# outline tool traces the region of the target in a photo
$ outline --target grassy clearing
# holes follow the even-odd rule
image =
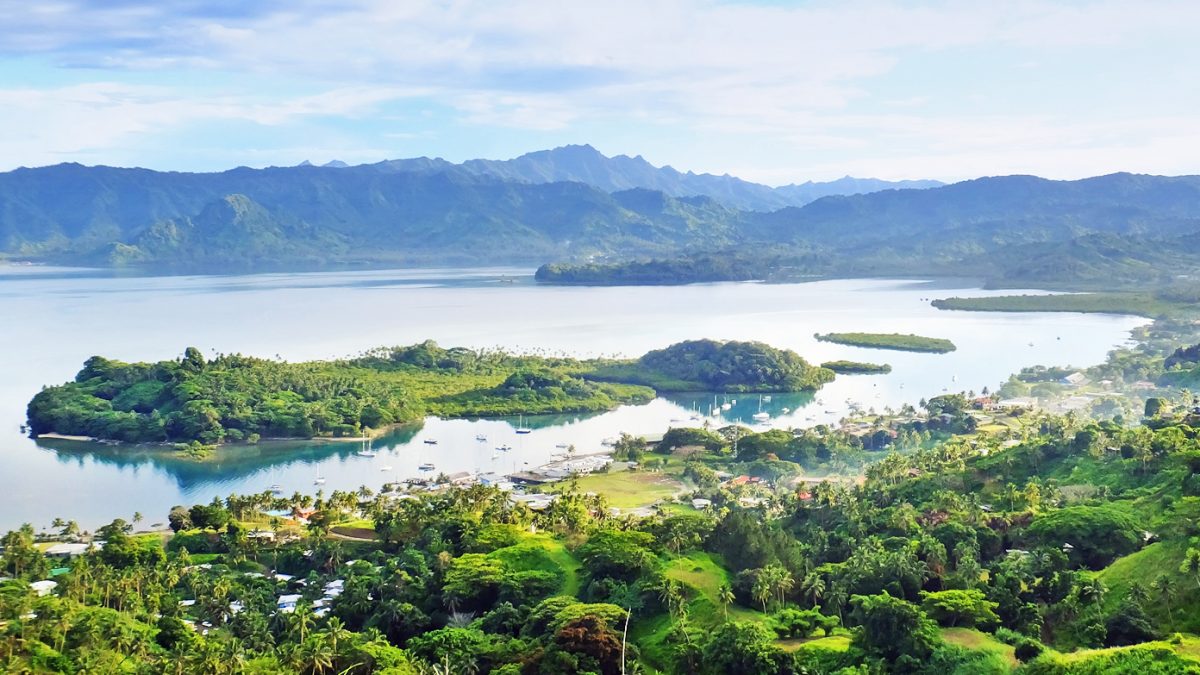
[[[1155,621],[1170,626],[1172,630],[1195,633],[1200,631],[1200,589],[1195,578],[1178,571],[1184,559],[1188,545],[1187,541],[1176,540],[1154,543],[1136,552],[1118,559],[1100,573],[1100,579],[1108,589],[1104,599],[1106,609],[1111,610],[1126,596],[1131,585],[1136,582],[1151,592],[1151,601],[1145,604],[1146,613]],[[1151,585],[1160,574],[1165,575],[1170,581],[1175,594],[1168,604],[1152,590]]]
[[[687,605],[688,615],[693,623],[707,629],[712,629],[720,625],[725,619],[724,610],[718,599],[719,588],[731,581],[728,572],[715,556],[703,552],[692,552],[685,555],[673,557],[664,564],[664,575],[683,584],[688,601]],[[665,642],[673,621],[666,613],[645,617],[635,617],[630,636],[640,645],[644,657],[653,665],[661,666],[667,662],[670,656]],[[764,621],[765,615],[753,610],[731,605],[728,612],[730,621]]]
[[[1014,647],[999,641],[991,635],[970,628],[946,628],[941,631],[942,637],[946,642],[957,645],[970,650],[987,652],[999,655],[1010,667],[1016,668],[1019,663],[1014,654]]]
[[[365,528],[340,525],[329,529],[332,534],[351,539],[360,540],[377,540],[377,535],[373,527]]]
[[[574,596],[578,594],[580,588],[579,571],[582,564],[572,556],[563,543],[546,534],[526,535],[521,542],[515,545],[494,551],[490,555],[503,561],[507,567],[528,571],[536,571],[562,573],[561,594]]]
[[[776,640],[775,644],[785,651],[793,652],[803,649],[823,649],[831,651],[845,651],[849,649],[851,638],[848,634],[835,633],[834,635],[814,638]]]
[[[950,340],[920,336],[909,334],[891,334],[846,332],[842,333],[815,334],[817,340],[831,343],[868,348],[931,353],[945,353],[955,351],[956,347]]]
[[[554,485],[551,491],[560,492],[575,484],[579,491],[596,493],[604,496],[612,506],[622,509],[633,509],[651,506],[656,502],[675,495],[685,488],[684,484],[669,474],[644,471],[615,471],[607,473],[596,473]]]
[[[1071,668],[1060,672],[1075,673],[1134,672],[1135,668],[1147,674],[1195,672],[1200,666],[1200,659],[1196,655],[1200,648],[1200,640],[1190,637],[1184,639],[1180,645],[1165,641],[1149,642],[1131,646],[1081,650],[1065,653],[1050,651],[1044,658],[1057,665]]]

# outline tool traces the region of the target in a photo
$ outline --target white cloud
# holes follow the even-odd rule
[[[303,1],[250,4],[177,2],[66,2],[19,4],[0,0],[0,15],[11,18],[0,31],[0,54],[40,54],[64,64],[106,68],[104,81],[120,82],[124,70],[154,74],[213,72],[236,81],[239,73],[291,83],[297,91],[321,92],[274,102],[256,94],[225,93],[211,100],[180,87],[148,90],[115,83],[18,91],[17,111],[0,111],[0,121],[34,124],[42,130],[29,140],[0,142],[0,154],[29,163],[45,155],[111,147],[136,134],[165,133],[195,121],[241,119],[277,126],[305,116],[369,116],[386,101],[417,96],[455,111],[460,125],[542,132],[566,132],[578,126],[640,126],[647,137],[664,128],[686,130],[696,138],[736,137],[773,145],[774,155],[703,155],[700,147],[679,147],[666,158],[679,167],[723,171],[731,165],[758,166],[758,177],[795,169],[795,181],[825,172],[896,173],[909,157],[907,175],[964,176],[991,162],[1013,167],[1023,151],[1032,172],[1074,171],[1065,153],[1085,147],[1133,161],[1135,147],[1167,152],[1163,166],[1182,166],[1191,124],[1170,116],[1174,111],[1153,111],[1158,120],[1131,124],[1093,109],[1083,121],[1034,99],[1011,103],[1017,110],[988,115],[950,110],[958,92],[939,88],[937,72],[924,73],[920,91],[876,93],[875,88],[914,54],[960,59],[995,50],[1014,54],[1013,77],[1034,77],[1043,70],[1020,67],[1053,59],[1082,59],[1095,50],[1154,48],[1159,42],[1187,41],[1200,19],[1200,3],[1171,0],[1151,2],[1018,0],[1010,3],[910,2],[873,0],[759,6],[700,0],[613,0],[603,3],[565,3],[542,0],[432,0],[428,1],[358,0],[333,4]],[[812,166],[795,167],[791,154],[811,158]]]

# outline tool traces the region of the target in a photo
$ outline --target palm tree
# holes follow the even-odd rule
[[[1166,608],[1168,615],[1168,621],[1173,624],[1171,601],[1175,594],[1175,589],[1173,584],[1166,574],[1159,574],[1151,584],[1152,588],[1161,600]]]
[[[1200,585],[1200,549],[1189,547],[1186,552],[1184,560],[1179,569],[1180,573],[1193,575],[1199,587]]]
[[[1090,602],[1099,607],[1105,593],[1106,589],[1102,581],[1098,578],[1092,578],[1083,582],[1078,588],[1078,595],[1081,603]]]
[[[810,599],[814,607],[818,606],[823,595],[824,596],[827,586],[822,576],[816,573],[809,573],[802,582],[801,586],[802,590]]]
[[[671,615],[675,615],[682,605],[682,594],[679,583],[673,579],[666,579],[659,589],[659,598],[661,602]]]
[[[767,612],[767,602],[770,598],[772,594],[772,590],[768,575],[765,570],[759,573],[753,584],[751,592],[754,599],[762,604],[763,612]]]
[[[1143,605],[1149,600],[1150,596],[1148,590],[1138,581],[1131,582],[1131,584],[1127,592],[1128,599],[1139,605]]]
[[[718,601],[723,607],[725,620],[728,621],[728,611],[729,605],[733,603],[736,599],[731,587],[727,584],[723,584],[718,591]]]

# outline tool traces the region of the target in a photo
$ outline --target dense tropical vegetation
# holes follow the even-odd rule
[[[594,379],[641,383],[663,392],[785,392],[814,390],[833,379],[834,374],[831,370],[811,365],[793,351],[776,349],[760,342],[695,340],[681,342],[666,348],[649,352],[635,362],[601,366],[588,376]]]
[[[445,417],[603,411],[625,403],[645,403],[659,391],[793,391],[816,388],[832,379],[833,372],[811,366],[796,354],[757,343],[695,341],[655,351],[635,361],[592,361],[440,347],[433,343],[374,350],[356,358],[337,361],[296,363],[224,354],[207,360],[197,349],[188,348],[181,359],[151,363],[126,363],[97,356],[88,360],[73,382],[43,389],[29,403],[27,413],[31,433],[76,436],[131,442],[166,442],[212,444],[287,437],[358,437],[394,424],[419,420],[427,414]]]
[[[395,492],[239,496],[171,511],[172,536],[130,534],[131,524],[118,520],[95,534],[106,543],[52,571],[29,527],[4,536],[0,589],[0,663],[8,672],[367,673],[859,673],[1174,673],[1199,671],[1200,586],[1198,417],[1163,409],[1136,426],[1034,414],[1002,433],[942,436],[901,453],[877,453],[861,485],[845,480],[792,484],[768,469],[808,443],[842,453],[831,429],[812,429],[793,451],[790,432],[679,431],[651,450],[640,472],[676,472],[704,507],[665,503],[654,515],[614,515],[603,497],[566,489],[542,511],[532,511],[499,490],[476,486],[399,497]],[[766,476],[761,482],[721,481],[718,471]],[[959,404],[950,399],[929,403],[929,416]],[[51,575],[56,584],[42,594],[31,585]]]

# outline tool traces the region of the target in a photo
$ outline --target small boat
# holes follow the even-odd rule
[[[791,408],[785,407],[781,409],[781,413],[785,415],[791,412]]]
[[[326,483],[326,479],[324,477],[318,476],[314,481],[314,485],[323,485]]]
[[[486,442],[487,440],[487,436],[480,434],[475,435],[475,440],[481,442]]]
[[[393,468],[391,465],[387,465],[380,468],[381,473],[382,472],[389,472],[393,470]]]
[[[355,453],[358,456],[372,458],[377,456],[377,452],[370,450],[361,450]]]
[[[720,406],[722,411],[727,411],[731,409],[732,408],[732,404],[727,402],[725,403],[724,403]]]
[[[770,395],[764,395],[761,400],[764,402],[771,402],[772,400],[772,396]]]
[[[771,416],[769,413],[762,410],[762,405],[764,400],[769,401],[771,397],[767,396],[764,397],[760,395],[758,405],[758,411],[751,416],[753,421],[760,423],[765,423],[770,420]]]
[[[424,463],[419,466],[420,471],[432,471],[436,468],[434,464],[430,463]]]
[[[510,451],[512,449],[511,446],[507,445],[502,445],[495,448],[497,451],[504,452]]]
[[[561,449],[565,449],[569,447],[569,444],[565,443],[559,443],[555,445],[555,448]]]
[[[282,494],[282,486],[278,484],[272,484],[268,489],[268,491],[274,494]]]
[[[423,443],[426,444],[431,445],[435,445],[439,442],[435,439],[424,439]]]

